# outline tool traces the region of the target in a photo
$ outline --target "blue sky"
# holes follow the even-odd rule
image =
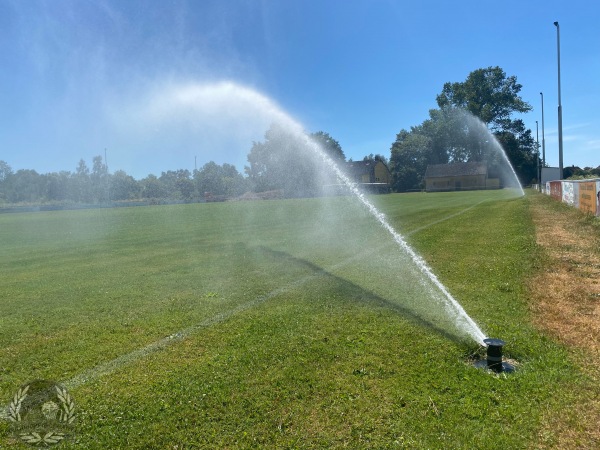
[[[556,21],[560,22],[564,165],[600,166],[600,5],[591,1],[492,1],[290,0],[145,0],[0,0],[0,157],[14,169],[33,169],[41,173],[75,169],[81,158],[91,167],[93,156],[106,154],[110,171],[124,170],[138,179],[168,170],[199,168],[208,161],[234,164],[241,172],[253,141],[263,140],[265,130],[280,112],[290,116],[309,132],[325,131],[340,143],[347,157],[357,160],[370,153],[387,155],[398,131],[424,122],[445,82],[463,81],[472,70],[498,65],[523,84],[522,97],[535,108],[522,117],[535,136],[537,119],[542,143],[541,91],[544,95],[546,159],[551,166],[558,165],[557,112],[558,101]]]

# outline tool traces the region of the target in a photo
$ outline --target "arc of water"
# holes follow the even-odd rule
[[[350,189],[353,194],[379,223],[392,237],[402,250],[407,253],[410,258],[418,268],[438,289],[443,294],[446,309],[448,313],[454,316],[457,325],[466,331],[477,342],[482,345],[485,345],[483,341],[487,337],[456,299],[451,295],[443,283],[442,284],[423,258],[415,252],[413,248],[407,243],[403,236],[392,227],[381,212],[372,204],[360,190],[355,182],[354,183],[344,174],[334,161],[319,148],[317,144],[313,142],[306,136],[307,143],[319,156],[323,161],[331,167],[338,178]]]
[[[446,311],[450,316],[455,318],[456,324],[470,335],[476,341],[482,344],[486,336],[439,280],[423,259],[413,250],[403,237],[388,223],[383,214],[376,209],[361,192],[356,185],[346,176],[332,159],[314,142],[307,136],[302,127],[269,98],[252,89],[246,88],[231,82],[225,82],[212,85],[191,85],[168,91],[166,95],[161,95],[154,104],[154,113],[158,118],[169,117],[182,107],[186,110],[192,109],[205,114],[206,104],[210,105],[210,111],[216,107],[219,111],[227,106],[233,106],[244,111],[250,116],[249,112],[254,110],[253,116],[261,116],[281,125],[297,138],[304,141],[308,147],[325,163],[332,168],[335,174],[342,182],[391,236],[394,240],[416,265],[423,274],[442,294]]]

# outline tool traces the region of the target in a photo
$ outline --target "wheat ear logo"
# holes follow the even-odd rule
[[[59,443],[69,436],[75,419],[75,403],[67,390],[56,382],[45,380],[36,380],[20,387],[12,399],[7,412],[7,417],[12,423],[15,437],[22,442],[37,447],[48,447]]]

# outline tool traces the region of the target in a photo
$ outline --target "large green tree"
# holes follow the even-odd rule
[[[111,200],[120,201],[137,199],[140,198],[141,190],[140,184],[131,176],[122,170],[117,170],[111,177],[110,192]]]
[[[515,76],[506,77],[508,75],[498,66],[478,69],[470,73],[464,82],[445,83],[441,92],[437,97],[437,103],[441,110],[448,107],[461,108],[476,116],[494,131],[503,131],[510,126],[512,113],[524,113],[529,111],[533,108],[519,96],[522,87]]]
[[[155,201],[158,199],[164,199],[168,197],[168,192],[167,188],[156,175],[150,174],[145,178],[139,181],[142,188],[141,194],[144,199],[149,199]]]
[[[327,133],[322,131],[319,131],[314,133],[310,134],[311,139],[317,143],[321,148],[330,158],[336,162],[344,162],[346,158],[341,146],[340,146],[339,142],[334,139]]]
[[[161,173],[159,180],[165,188],[167,197],[173,200],[183,200],[187,202],[191,201],[195,195],[195,187],[191,177],[190,171],[186,169],[180,169],[175,171],[169,170]]]
[[[335,182],[335,176],[330,168],[315,150],[314,143],[319,144],[319,148],[334,160],[344,161],[345,157],[338,142],[326,133],[320,132],[310,135],[299,135],[277,124],[273,124],[265,134],[265,141],[254,143],[247,157],[249,165],[244,168],[253,189],[258,192],[274,190],[282,190],[286,197],[304,197],[320,195],[323,184]]]
[[[422,188],[422,175],[425,171],[430,158],[430,154],[432,150],[432,138],[421,132],[419,128],[413,127],[411,131],[401,130],[392,146],[391,151],[390,170],[393,174],[392,187],[396,192],[403,192]]]
[[[246,189],[246,181],[233,165],[225,163],[223,165],[219,165],[212,161],[204,165],[201,169],[194,172],[194,180],[198,191],[201,195],[205,196],[209,195],[219,197],[232,197],[240,195],[244,193]]]

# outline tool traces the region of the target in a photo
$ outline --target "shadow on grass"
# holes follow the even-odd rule
[[[138,360],[172,345],[201,330],[223,322],[234,316],[257,306],[266,301],[317,278],[326,278],[334,281],[340,292],[350,292],[348,299],[358,304],[369,304],[375,307],[382,307],[394,311],[411,323],[430,330],[447,339],[463,346],[468,342],[466,337],[439,326],[434,322],[413,309],[389,300],[357,284],[343,278],[309,261],[293,256],[286,252],[272,249],[265,246],[250,247],[244,243],[238,243],[234,245],[240,253],[250,253],[261,254],[277,263],[272,267],[284,267],[287,273],[291,272],[290,268],[301,269],[293,271],[304,274],[292,280],[282,281],[282,285],[249,301],[242,303],[230,310],[221,312],[189,326],[159,340],[96,366],[62,382],[68,389],[72,389]],[[341,267],[357,260],[358,256],[341,262],[332,267]],[[365,254],[360,254],[361,259]]]
[[[312,274],[311,279],[314,277],[326,277],[332,279],[343,287],[343,292],[352,292],[350,299],[355,302],[368,304],[379,307],[383,307],[396,312],[411,323],[432,331],[449,340],[462,345],[469,344],[473,346],[468,337],[451,331],[438,325],[431,319],[408,307],[383,297],[353,282],[343,278],[309,261],[294,256],[282,251],[273,249],[263,246],[258,246],[255,250],[268,255],[277,260],[283,265],[294,265],[299,266],[308,271]],[[346,262],[341,262],[340,266],[344,264]]]

